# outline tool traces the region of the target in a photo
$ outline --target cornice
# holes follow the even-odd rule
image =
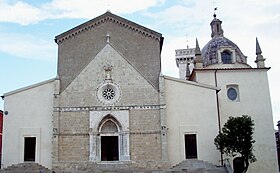
[[[195,68],[192,72],[191,77],[190,75],[189,81],[192,81],[194,77],[196,72],[199,71],[257,71],[262,70],[267,71],[271,69],[271,67],[257,68],[253,68],[249,67],[251,68],[247,67],[249,68],[205,68],[197,69]]]
[[[3,97],[5,97],[21,92],[34,88],[50,83],[55,81],[57,78],[52,78],[54,79],[51,79],[41,82],[34,84],[29,86],[23,87],[19,89],[14,90],[3,94]]]
[[[164,79],[176,82],[184,83],[185,84],[192,85],[200,87],[214,90],[219,91],[220,89],[221,88],[210,85],[205,84],[192,81],[186,80],[181,79],[168,76],[164,76],[163,75]]]
[[[82,24],[59,35],[55,37],[55,43],[60,44],[67,40],[68,40],[82,33],[87,32],[102,24],[103,23],[107,22],[111,22],[117,24],[122,27],[135,32],[142,35],[146,37],[149,37],[156,40],[160,42],[164,41],[163,40],[162,34],[135,23],[123,18],[113,14],[111,12],[107,12],[102,15]]]

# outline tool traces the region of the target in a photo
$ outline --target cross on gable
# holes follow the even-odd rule
[[[107,43],[110,43],[110,34],[108,34],[106,35],[107,41]]]

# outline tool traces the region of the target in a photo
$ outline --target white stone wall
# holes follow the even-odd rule
[[[2,160],[3,168],[12,165],[10,164],[22,163],[24,160],[24,137],[36,137],[36,147],[35,162],[40,164],[51,169],[52,165],[51,157],[52,137],[52,119],[53,99],[53,95],[54,89],[53,80],[50,81],[22,89],[18,90],[14,92],[7,93],[5,96],[5,101],[4,110],[8,111],[8,115],[4,115],[3,135]]]
[[[277,172],[276,147],[273,121],[271,103],[267,73],[267,69],[248,69],[246,70],[218,70],[216,73],[217,86],[221,88],[219,95],[221,122],[222,126],[227,121],[229,116],[238,116],[247,115],[251,116],[255,124],[255,129],[254,138],[256,142],[254,146],[254,153],[258,161],[250,165],[248,173],[252,173]],[[196,78],[197,82],[215,85],[214,83],[215,79],[215,70],[209,70],[205,71],[196,71]],[[227,85],[234,85],[238,86],[239,101],[232,101],[227,98]]]
[[[207,161],[215,164],[219,164],[220,156],[219,152],[216,149],[214,143],[214,139],[218,132],[218,123],[216,103],[216,88],[206,85],[201,85],[196,83],[172,78],[168,77],[165,77],[165,93],[166,109],[167,129],[168,147],[169,159],[172,165],[177,164],[185,159],[185,149],[184,134],[196,134],[197,140],[197,151],[198,159]]]

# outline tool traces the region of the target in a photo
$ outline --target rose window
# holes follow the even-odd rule
[[[108,89],[104,89],[103,92],[103,97],[108,100],[109,100],[113,99],[115,95],[115,91],[111,88],[106,88]]]
[[[114,104],[120,100],[121,96],[121,91],[118,85],[112,82],[106,82],[102,83],[98,86],[96,94],[97,98],[101,103],[109,105],[112,104]]]

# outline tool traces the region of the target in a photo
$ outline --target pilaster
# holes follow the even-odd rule
[[[164,76],[161,75],[159,78],[159,102],[161,106],[160,112],[160,116],[161,134],[161,139],[162,159],[163,161],[167,161],[169,160],[168,155],[168,149],[167,132],[166,116],[166,112],[165,105],[166,105],[165,100],[165,87]]]
[[[53,106],[53,129],[52,146],[52,161],[54,162],[59,161],[59,143],[58,139],[59,131],[59,121],[60,113],[61,112],[57,111],[57,107],[58,109],[60,105],[60,92],[59,94],[60,86],[60,82],[58,77],[57,77],[54,82],[54,89]]]

